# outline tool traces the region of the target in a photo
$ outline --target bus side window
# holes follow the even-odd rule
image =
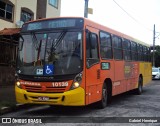
[[[124,60],[131,60],[131,42],[129,40],[125,39],[123,41],[123,52]]]
[[[148,58],[148,62],[151,62],[151,51],[149,46],[148,48],[148,53],[147,54]]]
[[[112,49],[111,35],[108,33],[104,32],[100,32],[100,48],[101,58],[104,59],[112,59],[113,58]]]
[[[114,35],[113,35],[112,39],[114,50],[114,59],[122,60],[123,59],[122,46],[122,39],[121,38]]]
[[[138,59],[139,61],[143,61],[143,46],[140,44],[138,44]]]
[[[86,47],[86,51],[87,63],[87,67],[90,67],[95,64],[99,62],[98,49],[98,36],[94,33],[87,33],[87,38]]]
[[[137,61],[138,59],[137,47],[137,43],[132,41],[131,42],[131,56],[133,61]]]

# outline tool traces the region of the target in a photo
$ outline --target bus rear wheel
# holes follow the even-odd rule
[[[142,77],[139,77],[138,86],[138,87],[135,92],[138,96],[139,95],[142,93],[143,87],[143,81]]]

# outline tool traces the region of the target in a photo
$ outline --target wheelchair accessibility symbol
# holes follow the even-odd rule
[[[54,71],[54,69],[53,65],[45,65],[45,75],[53,75]]]

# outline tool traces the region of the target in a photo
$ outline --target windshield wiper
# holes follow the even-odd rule
[[[40,43],[38,49],[37,62],[39,59],[41,50],[42,40],[40,40]]]
[[[63,31],[58,37],[54,45],[53,44],[54,42],[52,40],[51,53],[54,53],[56,49],[56,48],[60,43],[64,37],[67,32],[68,31]]]
[[[36,50],[40,49],[39,48],[38,45],[38,41],[36,36],[35,33],[32,32],[31,34],[33,35],[33,42],[35,46]]]

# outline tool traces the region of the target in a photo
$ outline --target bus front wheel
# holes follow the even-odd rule
[[[107,95],[108,93],[106,83],[103,84],[102,92],[102,96],[101,100],[97,103],[97,107],[101,109],[105,108],[107,105],[107,99],[108,99]]]

